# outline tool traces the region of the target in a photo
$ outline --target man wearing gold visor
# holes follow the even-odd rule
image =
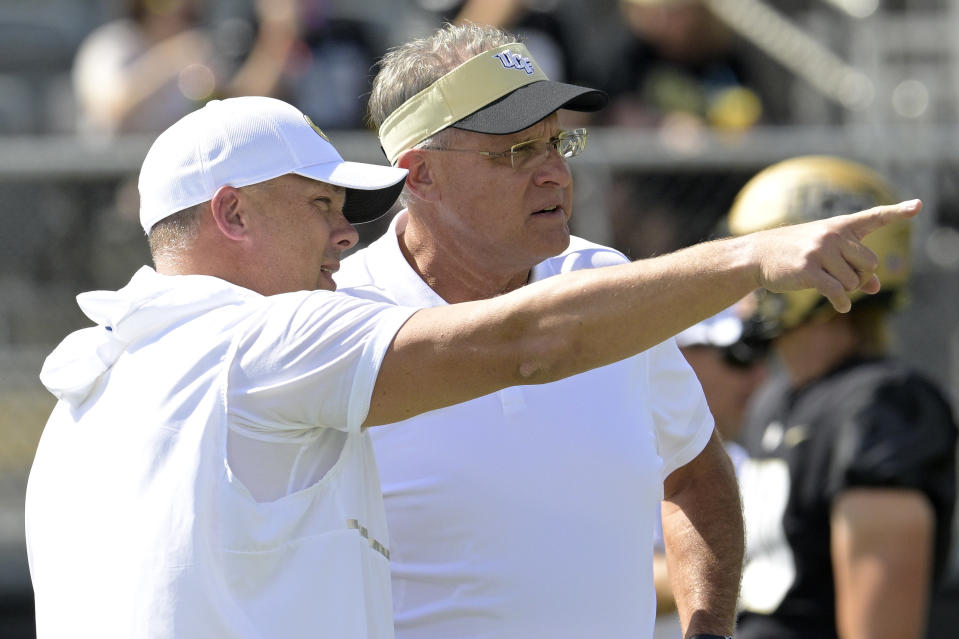
[[[652,577],[653,529],[661,504],[673,585],[687,637],[731,635],[741,567],[743,531],[736,481],[695,376],[672,339],[630,359],[547,385],[516,387],[407,420],[401,428],[376,429],[373,433],[393,544],[391,563],[397,639],[448,639],[454,637],[650,637],[656,608]],[[586,148],[587,130],[562,128],[560,110],[597,111],[607,104],[604,92],[549,80],[525,47],[504,31],[470,24],[443,28],[430,37],[402,45],[384,57],[371,94],[370,111],[389,162],[409,171],[400,211],[384,236],[346,260],[336,279],[342,292],[410,306],[435,306],[490,298],[559,273],[628,262],[620,252],[569,235],[573,182],[567,160]]]

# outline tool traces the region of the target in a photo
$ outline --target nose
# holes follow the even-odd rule
[[[358,242],[359,236],[354,226],[346,219],[344,215],[340,214],[337,218],[333,229],[331,233],[331,242],[337,246],[342,252],[354,246]]]
[[[571,184],[572,178],[567,159],[561,156],[557,149],[550,147],[546,160],[534,173],[534,183],[539,186],[557,186],[564,188]]]

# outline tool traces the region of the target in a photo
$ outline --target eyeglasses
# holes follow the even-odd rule
[[[584,128],[579,128],[574,130],[564,131],[550,138],[538,138],[525,141],[512,145],[508,151],[485,151],[466,149],[455,149],[439,147],[422,147],[429,150],[478,153],[492,159],[509,158],[512,168],[519,170],[528,170],[537,168],[545,163],[551,152],[555,151],[564,159],[576,156],[585,149],[588,135],[588,131]]]

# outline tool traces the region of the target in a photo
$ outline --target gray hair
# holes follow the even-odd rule
[[[516,36],[494,26],[469,23],[454,25],[448,23],[428,37],[416,39],[391,49],[379,62],[379,70],[374,79],[368,107],[370,124],[377,130],[384,120],[405,102],[454,68],[483,52],[496,47],[517,42]],[[441,148],[450,142],[450,129],[446,128],[420,142],[414,148]],[[399,199],[401,206],[408,206],[411,198],[404,187]]]
[[[148,236],[149,247],[154,263],[160,258],[174,258],[176,254],[188,249],[193,242],[198,237],[203,208],[205,208],[199,204],[173,214],[157,222],[151,229]]]
[[[369,105],[369,116],[371,125],[377,129],[388,116],[410,98],[421,91],[460,64],[487,50],[503,45],[517,42],[517,37],[497,27],[468,23],[456,26],[448,23],[428,37],[416,39],[391,49],[379,62],[379,70],[374,80]]]

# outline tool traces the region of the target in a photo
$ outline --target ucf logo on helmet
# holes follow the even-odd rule
[[[496,53],[493,57],[499,59],[504,68],[520,69],[525,71],[528,75],[532,75],[534,71],[531,60],[528,58],[515,53],[509,50]]]

